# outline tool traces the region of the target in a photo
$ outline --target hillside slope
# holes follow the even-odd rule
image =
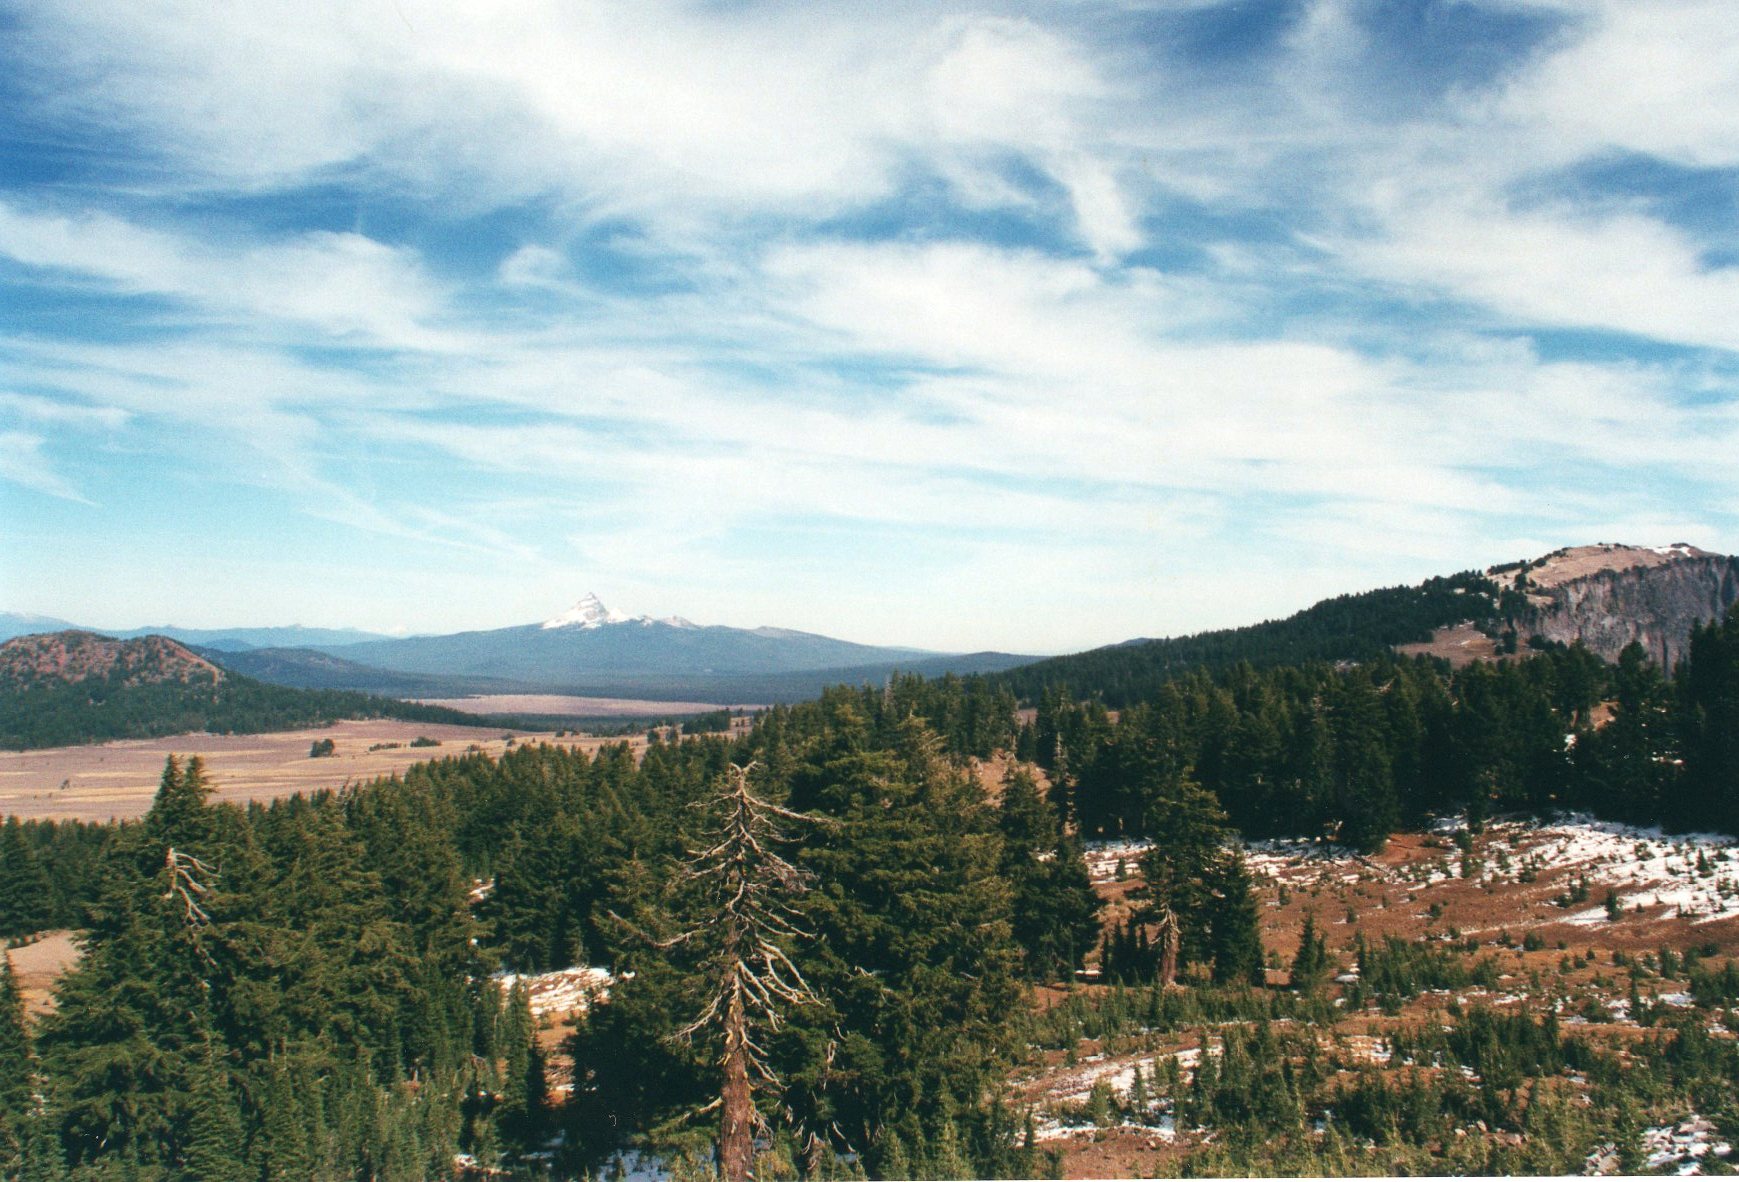
[[[1428,640],[1434,630],[1461,621],[1488,617],[1497,611],[1499,588],[1483,575],[1471,572],[1429,580],[1416,587],[1393,587],[1328,599],[1286,618],[1234,629],[1218,630],[1169,639],[1138,640],[1038,662],[996,676],[1022,699],[1034,700],[1048,687],[1066,687],[1075,695],[1099,694],[1113,708],[1150,697],[1165,683],[1192,670],[1220,671],[1244,661],[1260,666],[1365,658],[1379,654],[1397,645]]]
[[[478,719],[454,711],[355,693],[299,690],[270,685],[223,670],[177,642],[164,637],[119,640],[87,632],[73,631],[15,638],[0,645],[0,748],[20,749],[67,745],[121,738],[142,738],[197,731],[225,733],[285,730],[322,725],[340,718],[388,718],[476,725]]]
[[[1525,649],[1531,639],[1564,644],[1580,643],[1609,663],[1634,640],[1667,670],[1680,657],[1693,627],[1720,618],[1739,596],[1739,560],[1683,545],[1652,547],[1600,544],[1563,549],[1536,559],[1426,581],[1415,587],[1396,587],[1328,599],[1282,620],[1170,639],[1134,641],[1021,667],[998,677],[1021,697],[1032,701],[1048,687],[1067,686],[1075,695],[1097,693],[1112,707],[1151,697],[1163,683],[1197,668],[1216,673],[1240,662],[1263,666],[1370,658],[1391,649],[1451,657],[1457,664]]]

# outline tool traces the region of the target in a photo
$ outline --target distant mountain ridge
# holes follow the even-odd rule
[[[26,613],[0,612],[0,642],[27,635],[34,635],[79,629],[77,625],[60,618]]]
[[[915,648],[867,645],[786,628],[700,625],[681,617],[632,616],[610,609],[590,592],[569,609],[539,623],[450,634],[396,638],[373,634],[305,629],[164,630],[163,634],[186,638],[204,658],[225,669],[279,685],[431,698],[494,693],[549,692],[661,700],[790,701],[812,697],[828,684],[878,682],[897,669],[933,675],[997,671],[1025,663],[1033,658],[999,653],[950,654]],[[295,643],[252,643],[278,635],[293,635]]]
[[[69,745],[121,738],[142,738],[201,731],[227,733],[287,730],[324,725],[343,718],[389,718],[479,726],[483,720],[451,710],[350,692],[317,691],[272,685],[226,671],[173,639],[161,636],[118,639],[84,631],[71,630],[12,638],[0,644],[0,747],[18,749]]]
[[[135,639],[150,636],[164,636],[188,645],[224,651],[243,651],[254,648],[278,648],[317,645],[338,645],[391,638],[384,634],[359,630],[307,627],[299,625],[213,629],[186,628],[173,625],[150,626],[119,630],[96,628],[53,617],[0,611],[0,642],[20,636],[77,630],[120,639]]]
[[[716,675],[774,674],[927,659],[941,655],[920,649],[871,646],[793,630],[700,625],[678,618],[631,617],[607,609],[594,595],[587,595],[571,610],[540,624],[349,644],[304,646],[344,659],[395,672],[443,676],[500,678],[524,683],[557,684],[571,679],[678,673]]]

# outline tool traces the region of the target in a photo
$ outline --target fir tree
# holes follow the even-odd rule
[[[26,1026],[22,999],[7,953],[0,948],[0,1175],[8,1175],[22,1164],[27,1129],[31,1123],[38,1081],[35,1063]]]
[[[1003,834],[1001,870],[1012,890],[1012,932],[1023,950],[1028,977],[1049,981],[1072,976],[1099,933],[1098,912],[1103,905],[1092,888],[1080,842],[1063,836],[1054,812],[1039,794],[1031,773],[1018,769],[1005,776],[998,821]]]
[[[55,911],[53,887],[34,846],[26,836],[18,817],[8,817],[0,832],[0,938],[28,935],[52,926]]]
[[[1213,955],[1209,934],[1210,919],[1217,906],[1212,881],[1224,856],[1223,845],[1227,837],[1226,817],[1212,796],[1189,779],[1178,777],[1160,786],[1148,811],[1147,830],[1155,836],[1154,846],[1141,857],[1148,902],[1142,918],[1157,918],[1167,909],[1175,914],[1179,928],[1180,965],[1204,961]]]
[[[1294,989],[1306,992],[1313,991],[1321,985],[1328,975],[1329,963],[1326,944],[1316,925],[1314,911],[1306,910],[1298,948],[1291,965],[1291,984]]]
[[[1213,977],[1216,982],[1262,984],[1264,980],[1263,956],[1258,915],[1251,877],[1241,855],[1228,850],[1212,867],[1206,883],[1213,899],[1208,920],[1208,937],[1213,963]]]

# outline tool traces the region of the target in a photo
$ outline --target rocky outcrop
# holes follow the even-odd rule
[[[1739,597],[1739,558],[1696,551],[1672,556],[1670,561],[1592,571],[1542,588],[1537,582],[1528,596],[1528,606],[1515,617],[1515,628],[1522,639],[1534,636],[1568,644],[1578,641],[1607,661],[1613,661],[1628,644],[1639,641],[1652,659],[1668,670],[1682,657],[1693,627],[1722,617]]]

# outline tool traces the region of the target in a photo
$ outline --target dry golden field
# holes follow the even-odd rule
[[[167,755],[200,756],[217,791],[215,799],[243,803],[338,787],[403,771],[412,764],[477,749],[499,756],[512,741],[552,742],[594,748],[612,740],[564,737],[542,732],[509,732],[494,728],[380,720],[340,722],[328,727],[269,734],[233,735],[196,734],[19,752],[0,752],[0,816],[95,821],[142,816],[149,808]],[[333,756],[310,759],[311,744],[330,737],[337,746]],[[420,735],[440,741],[439,747],[409,747]]]

